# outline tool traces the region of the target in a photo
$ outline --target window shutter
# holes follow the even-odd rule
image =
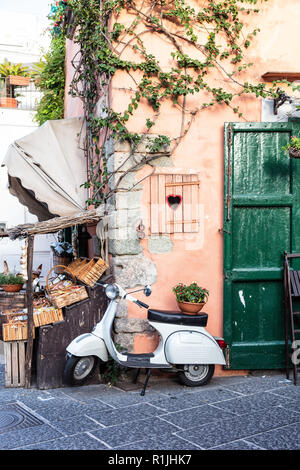
[[[160,234],[189,233],[198,232],[199,228],[199,183],[197,175],[171,174],[158,174],[150,177],[150,228],[151,234]],[[169,196],[181,198],[181,202],[175,210],[169,206],[168,201]]]

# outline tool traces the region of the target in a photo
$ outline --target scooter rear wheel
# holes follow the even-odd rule
[[[82,385],[87,382],[87,381],[93,374],[95,370],[97,364],[97,360],[95,356],[91,356],[79,357],[71,355],[68,359],[64,371],[64,382],[68,385],[74,386],[78,385]]]
[[[214,373],[215,366],[213,364],[201,365],[194,364],[190,365],[184,365],[184,369],[179,372],[179,379],[182,384],[192,387],[201,386],[207,384],[212,377]]]

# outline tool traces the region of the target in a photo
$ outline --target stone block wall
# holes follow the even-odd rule
[[[107,153],[107,168],[111,176],[109,180],[109,187],[115,193],[107,200],[109,252],[111,256],[111,269],[115,279],[125,290],[144,286],[155,282],[157,278],[157,272],[155,264],[148,258],[144,256],[137,230],[142,218],[142,185],[136,181],[136,173],[143,165],[146,157],[153,157],[151,164],[165,166],[170,160],[170,149],[166,145],[159,154],[151,155],[148,149],[149,141],[158,137],[154,135],[143,137],[134,154],[130,153],[130,145],[126,142],[109,142],[106,149]],[[129,353],[133,351],[135,339],[154,345],[157,341],[157,335],[146,319],[134,318],[128,318],[127,302],[122,301],[119,305],[114,326],[115,337],[114,341],[127,349]],[[154,248],[159,250],[160,245],[155,238],[151,242]],[[168,244],[171,240],[163,241]]]

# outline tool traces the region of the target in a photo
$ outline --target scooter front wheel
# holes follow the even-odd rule
[[[194,364],[190,365],[184,365],[184,369],[179,372],[179,379],[182,384],[192,387],[206,385],[212,377],[214,373],[215,366],[212,364],[203,365],[201,364]]]
[[[79,357],[72,355],[68,358],[64,371],[64,380],[65,384],[73,386],[79,385],[83,385],[93,374],[95,370],[97,364],[97,360],[95,356],[89,356]]]

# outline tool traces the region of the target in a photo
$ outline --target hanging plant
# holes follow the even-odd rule
[[[285,146],[282,147],[283,150],[288,152],[290,157],[293,158],[300,158],[300,137],[294,136],[292,136],[289,143]]]
[[[50,14],[49,12],[48,18],[52,24],[52,26],[50,30],[50,34],[55,37],[57,37],[65,34],[66,30],[65,29],[65,17],[67,9],[68,4],[67,0],[60,0],[52,4]]]

